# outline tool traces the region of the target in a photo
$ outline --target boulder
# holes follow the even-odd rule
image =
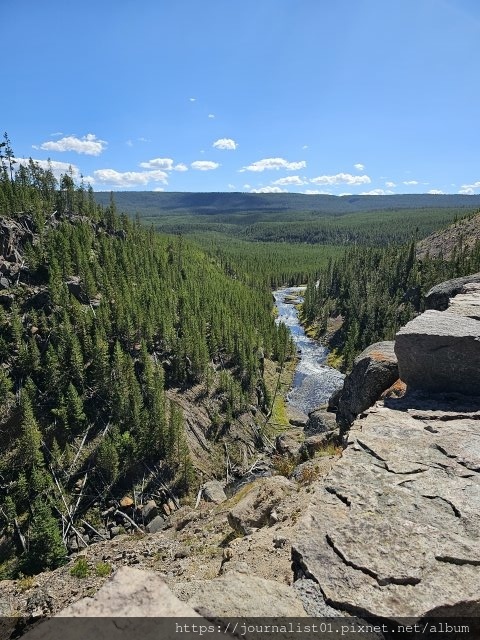
[[[300,444],[297,439],[288,433],[284,433],[277,436],[275,443],[275,447],[277,452],[282,455],[287,455],[293,457],[297,455],[300,449]]]
[[[343,386],[337,389],[332,393],[327,402],[327,406],[326,411],[336,413],[338,410],[340,398],[343,390]]]
[[[147,533],[156,533],[166,528],[167,524],[167,522],[162,516],[158,515],[146,526]]]
[[[377,342],[366,348],[355,360],[351,373],[346,376],[339,400],[339,406],[336,416],[336,420],[342,435],[346,432],[356,417],[376,402],[384,391],[390,387],[398,378],[398,366],[393,341]]]
[[[140,570],[124,566],[117,570],[111,579],[92,597],[86,597],[71,605],[52,618],[34,628],[23,637],[29,640],[84,640],[86,638],[95,638],[99,640],[127,640],[133,638],[152,640],[164,637],[174,637],[176,630],[176,620],[180,623],[208,625],[208,621],[200,616],[192,607],[178,599],[170,590],[156,572]],[[119,618],[124,618],[120,623]]]
[[[268,478],[260,478],[240,490],[241,500],[228,512],[228,522],[234,530],[243,535],[249,535],[259,528],[272,524],[279,518],[277,513],[274,518],[272,515],[287,493],[294,491],[295,485],[282,475]]]
[[[408,390],[415,389],[438,393],[443,392],[455,392],[471,395],[480,395],[480,321],[468,317],[460,316],[449,311],[442,312],[429,310],[411,321],[396,334],[395,351],[397,355],[400,377],[407,385]]]
[[[158,508],[156,502],[153,500],[149,500],[142,508],[141,512],[144,523],[148,523],[154,519],[158,514]]]
[[[311,436],[305,439],[301,447],[300,452],[304,459],[312,458],[316,453],[322,450],[332,441],[333,437],[332,431],[327,433],[317,434]]]
[[[212,480],[207,482],[203,486],[203,494],[205,499],[216,504],[219,504],[225,501],[227,497],[224,491],[224,486],[217,480]]]
[[[278,582],[239,572],[230,571],[213,580],[193,582],[185,586],[189,591],[188,605],[196,610],[205,611],[205,615],[221,616],[254,618],[259,616],[276,617],[305,617],[306,613],[296,592],[293,588]]]
[[[446,310],[449,305],[449,300],[462,292],[463,286],[468,283],[480,283],[480,273],[449,280],[436,285],[429,290],[425,296],[425,308],[435,310],[442,311]]]
[[[323,409],[318,409],[308,414],[308,422],[305,429],[305,434],[311,435],[329,432],[337,428],[336,419],[334,414]]]

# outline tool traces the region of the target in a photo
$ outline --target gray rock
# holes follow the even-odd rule
[[[8,279],[4,277],[0,277],[0,288],[3,289],[7,289],[10,287],[10,283]]]
[[[336,419],[343,435],[357,416],[375,403],[380,397],[382,393],[395,383],[399,376],[398,371],[397,357],[394,350],[394,342],[390,341],[376,343],[368,347],[356,358],[351,373],[346,376],[339,400],[339,407],[336,415]]]
[[[463,286],[461,293],[450,299],[448,310],[450,312],[480,320],[480,283],[468,283]]]
[[[418,389],[433,392],[456,392],[471,395],[480,395],[480,321],[458,315],[449,311],[442,312],[430,310],[411,321],[397,333],[395,347],[401,379],[407,384],[407,389]]]
[[[113,538],[121,534],[122,533],[124,533],[124,528],[120,526],[115,526],[110,528],[110,538]]]
[[[336,419],[334,414],[323,409],[317,409],[309,414],[308,418],[308,422],[305,429],[305,434],[311,435],[329,432],[337,428]]]
[[[195,609],[206,610],[215,616],[246,617],[251,618],[260,616],[277,617],[305,617],[306,613],[298,596],[294,589],[284,584],[254,576],[235,572],[229,572],[223,576],[210,581],[201,581],[190,583],[190,596],[188,600],[188,605]]]
[[[343,385],[337,389],[332,393],[327,402],[327,411],[330,412],[336,413],[338,410],[340,398],[343,390]]]
[[[205,499],[216,504],[219,504],[227,500],[223,485],[217,480],[212,480],[207,482],[203,486],[203,494]]]
[[[166,528],[167,524],[167,522],[162,516],[158,515],[146,526],[147,533],[156,533]]]
[[[241,490],[245,493],[243,498],[232,508],[228,514],[228,521],[231,527],[236,531],[244,535],[248,535],[261,527],[272,524],[271,515],[275,510],[285,496],[287,494],[295,489],[295,485],[283,476],[275,476],[270,478],[260,478]],[[277,514],[274,519],[279,518]]]
[[[312,458],[318,451],[324,450],[331,440],[331,432],[313,435],[305,439],[300,450],[300,452],[304,459]]]
[[[462,292],[463,286],[468,283],[480,283],[480,273],[470,275],[443,282],[431,288],[425,296],[425,308],[441,311],[446,310],[449,304],[449,299],[454,297],[458,294]]]
[[[294,437],[288,433],[284,433],[277,436],[275,443],[275,447],[277,452],[282,455],[288,455],[294,458],[298,453],[300,449],[300,442]]]
[[[149,500],[142,508],[142,518],[144,523],[148,523],[154,519],[158,514],[158,506],[154,500]]]
[[[316,484],[312,500],[299,523],[292,551],[297,574],[310,576],[318,583],[328,605],[359,615],[393,618],[406,617],[419,618],[441,611],[454,615],[480,615],[480,541],[478,535],[480,524],[480,424],[477,412],[459,414],[457,402],[445,403],[442,409],[417,408],[415,401],[407,411],[405,399],[400,399],[398,410],[377,406],[352,426],[347,447],[322,484]]]

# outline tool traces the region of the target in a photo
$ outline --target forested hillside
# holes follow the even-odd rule
[[[384,248],[355,247],[347,250],[342,258],[331,261],[327,269],[322,272],[317,281],[311,280],[307,288],[302,312],[305,323],[315,325],[317,337],[324,337],[332,348],[336,348],[342,356],[342,369],[349,370],[356,355],[369,345],[380,340],[392,340],[399,328],[422,310],[422,297],[433,285],[448,279],[480,271],[480,242],[465,242],[455,231],[455,224],[448,229],[433,236],[436,241],[434,255],[430,257],[428,247],[432,240],[427,238],[420,244],[422,251],[419,257],[415,242]],[[476,224],[478,233],[479,217],[477,213],[458,223],[459,229],[471,229],[471,224]],[[441,237],[445,239],[445,260],[439,248]],[[459,237],[458,246],[452,251],[451,237]]]
[[[0,479],[1,485],[0,514],[2,574],[29,573],[60,564],[65,556],[65,530],[74,526],[76,517],[88,517],[96,523],[107,499],[119,500],[122,491],[144,477],[147,469],[155,468],[178,496],[198,488],[187,444],[180,405],[168,400],[169,389],[199,388],[211,417],[211,438],[227,433],[232,420],[253,404],[268,413],[270,403],[263,378],[264,356],[283,361],[292,349],[285,327],[274,325],[271,294],[259,287],[251,288],[229,276],[207,255],[180,237],[161,236],[118,214],[112,200],[103,211],[95,201],[91,189],[75,185],[70,175],[64,175],[58,185],[51,171],[42,169],[34,163],[11,170],[12,153],[7,148],[0,177],[0,274]],[[266,420],[259,412],[259,425]]]

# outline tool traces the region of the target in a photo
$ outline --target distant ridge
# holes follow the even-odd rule
[[[480,195],[438,194],[362,195],[343,196],[323,195],[310,195],[295,193],[287,193],[259,194],[235,192],[231,193],[213,192],[187,192],[117,191],[114,196],[117,207],[120,211],[150,215],[156,212],[179,214],[185,213],[203,215],[233,212],[237,213],[250,211],[307,211],[332,216],[365,211],[423,208],[458,208],[473,209],[480,206]],[[95,192],[95,198],[97,202],[104,205],[109,204],[110,192]]]

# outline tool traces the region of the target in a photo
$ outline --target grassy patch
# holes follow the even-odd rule
[[[271,433],[277,433],[290,426],[286,406],[286,396],[292,384],[297,362],[295,358],[286,362],[280,372],[275,362],[265,360],[264,380],[269,394],[271,398],[275,397],[269,419],[266,426]]]
[[[81,557],[76,560],[74,565],[70,570],[70,574],[75,577],[80,578],[85,578],[89,575],[90,569],[87,561],[85,557]]]

